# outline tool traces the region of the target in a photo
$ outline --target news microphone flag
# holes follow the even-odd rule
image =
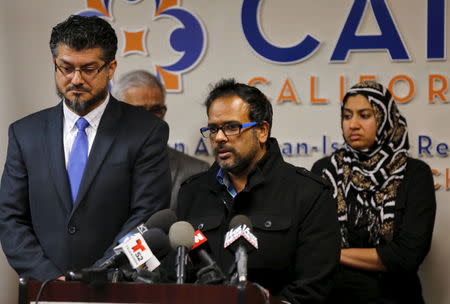
[[[134,270],[145,263],[149,269],[151,271],[160,265],[160,263],[153,253],[143,237],[139,232],[129,237],[122,243],[114,248],[114,250],[118,255],[121,251],[126,255],[131,265]]]
[[[194,244],[191,249],[192,250],[193,250],[203,244],[203,243],[207,242],[207,238],[206,237],[200,230],[196,230],[194,234]]]
[[[250,227],[244,224],[242,224],[228,231],[225,237],[224,245],[224,249],[228,247],[241,237],[242,237],[251,245],[255,248],[258,249],[258,241],[254,234],[250,232]]]

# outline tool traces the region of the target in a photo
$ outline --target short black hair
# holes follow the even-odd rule
[[[260,122],[266,121],[269,125],[269,138],[271,132],[273,111],[271,103],[263,93],[259,89],[242,83],[238,83],[233,79],[222,79],[212,87],[206,99],[205,104],[207,113],[208,115],[211,104],[217,99],[222,97],[237,96],[247,103],[250,107],[249,112],[249,117],[251,121]]]
[[[103,50],[101,57],[105,62],[110,62],[115,59],[117,48],[117,37],[115,31],[108,22],[101,18],[93,16],[94,17],[88,17],[76,15],[71,15],[68,19],[56,25],[52,30],[50,41],[50,47],[53,58],[57,58],[57,48],[60,43],[78,51],[99,47]]]

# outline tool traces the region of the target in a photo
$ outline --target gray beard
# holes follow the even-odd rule
[[[80,116],[84,116],[90,112],[93,108],[106,98],[108,91],[106,87],[105,90],[104,90],[100,92],[92,98],[84,102],[80,102],[77,96],[75,99],[71,100],[64,96],[64,95],[57,86],[57,95],[64,100],[64,102],[69,108]]]

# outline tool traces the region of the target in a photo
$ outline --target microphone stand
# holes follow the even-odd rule
[[[177,284],[184,284],[186,278],[186,274],[187,254],[187,248],[183,246],[178,246],[177,251],[176,262],[176,266]]]

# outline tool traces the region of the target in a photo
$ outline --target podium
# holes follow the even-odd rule
[[[263,304],[267,303],[278,304],[282,302],[273,297],[266,299],[260,289],[252,283],[247,284],[246,288],[241,290],[233,286],[213,285],[197,285],[185,284],[181,285],[167,284],[117,283],[110,283],[100,286],[90,286],[84,283],[76,282],[53,281],[46,284],[43,288],[41,295],[39,299],[39,303],[51,302],[51,304],[76,303],[76,304],[93,303],[97,304],[104,303],[125,303],[129,304],[134,303],[145,304],[143,303],[160,304],[209,304],[213,303],[222,304]],[[43,283],[32,279],[19,287],[19,304],[33,304]]]

